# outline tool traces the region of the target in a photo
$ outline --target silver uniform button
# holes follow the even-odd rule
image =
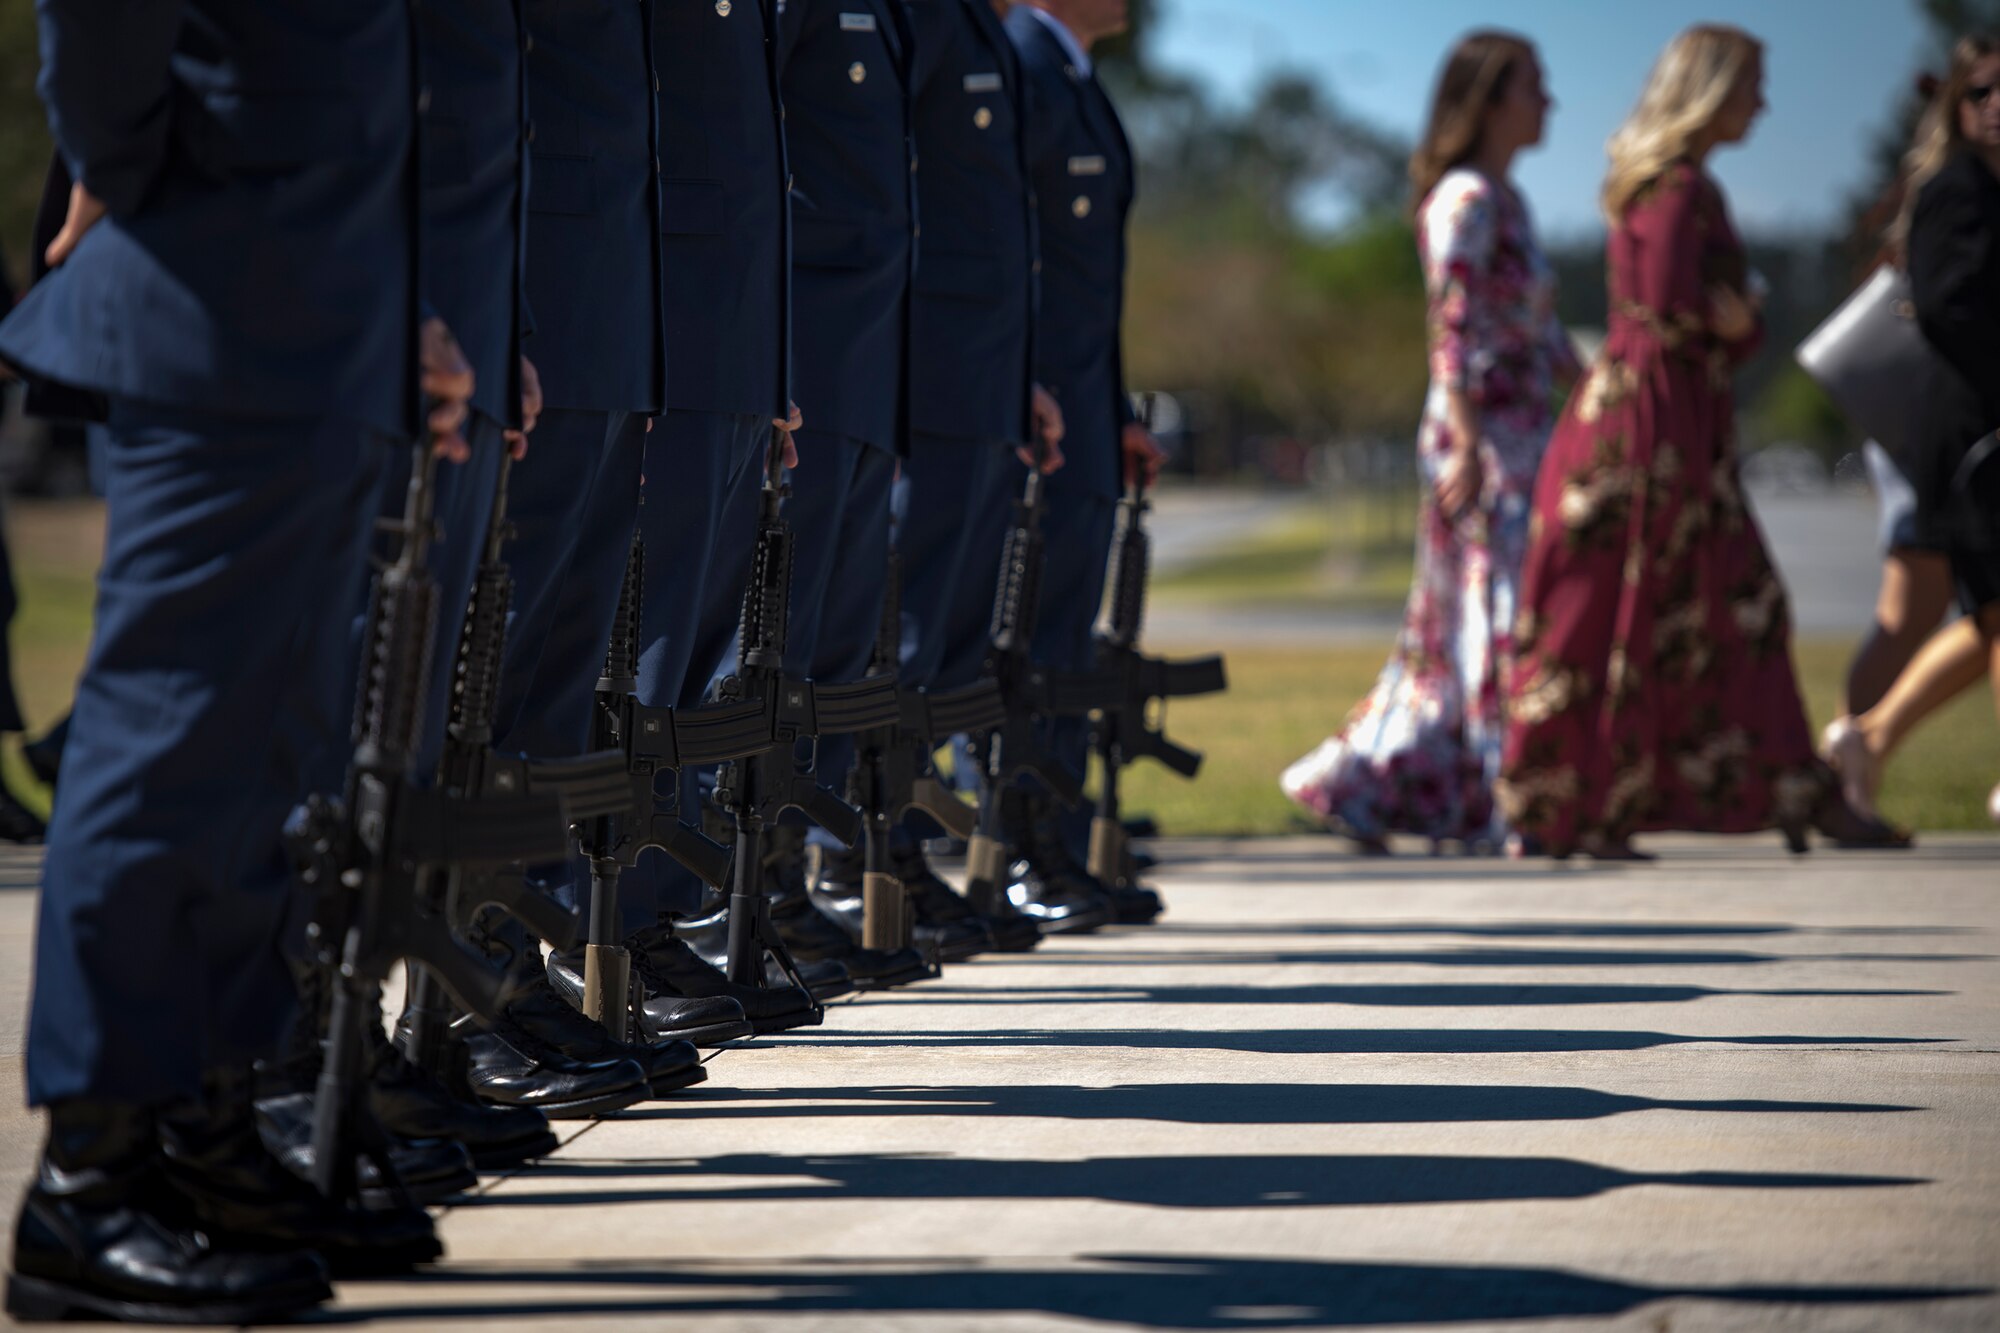
[[[853,83],[859,85],[867,79],[867,70],[864,64],[857,61],[848,68],[848,76]]]
[[[982,106],[976,110],[973,119],[976,128],[983,130],[989,129],[993,122],[993,114],[989,108]]]
[[[731,14],[733,6],[730,0],[716,0],[714,8],[718,16],[726,18]]]
[[[1092,204],[1089,196],[1077,196],[1073,202],[1072,207],[1072,213],[1078,219],[1086,219],[1092,211]]]

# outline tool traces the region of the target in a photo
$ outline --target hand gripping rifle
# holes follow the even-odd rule
[[[1006,849],[1001,826],[1001,792],[1021,775],[1032,775],[1072,809],[1084,799],[1080,783],[1047,750],[1042,722],[1050,715],[1047,677],[1031,657],[1045,553],[1040,519],[1044,508],[1043,444],[1037,435],[1028,472],[1003,552],[991,629],[988,672],[1004,703],[1003,718],[978,740],[983,780],[977,828],[967,843],[967,896],[977,910],[990,915],[1004,910],[1001,901],[1006,875]]]
[[[1096,671],[1084,677],[1059,677],[1050,682],[1056,711],[1077,711],[1080,704],[1095,702],[1094,744],[1102,762],[1102,782],[1091,829],[1088,866],[1091,875],[1115,887],[1127,883],[1124,831],[1118,806],[1121,768],[1139,758],[1153,758],[1186,778],[1195,777],[1204,756],[1172,742],[1148,717],[1154,701],[1221,692],[1228,687],[1221,655],[1174,661],[1147,656],[1139,650],[1150,565],[1150,542],[1144,519],[1151,506],[1142,482],[1135,476],[1119,504],[1119,528],[1110,568],[1111,602],[1107,620],[1096,636]]]
[[[400,551],[375,579],[367,625],[353,752],[343,797],[313,796],[287,835],[303,881],[317,895],[309,938],[315,962],[331,975],[331,998],[313,1122],[314,1184],[327,1195],[354,1195],[356,1150],[366,1151],[390,1180],[394,1174],[364,1115],[363,1023],[379,1020],[379,988],[396,960],[417,964],[463,1008],[490,1015],[501,1003],[506,969],[457,935],[452,889],[461,874],[494,871],[547,854],[564,823],[559,800],[492,787],[479,792],[424,788],[411,779],[429,684],[437,586],[427,565],[434,539],[435,459],[428,436],[412,445],[412,471],[400,525]]]
[[[775,431],[766,467],[758,526],[741,616],[738,670],[717,687],[722,705],[752,706],[766,718],[771,745],[759,753],[733,759],[723,767],[714,795],[715,805],[731,818],[735,830],[731,890],[728,907],[728,977],[739,985],[765,985],[763,959],[768,953],[792,983],[804,988],[795,963],[774,929],[761,883],[762,833],[786,809],[797,809],[850,847],[863,833],[862,815],[817,781],[810,768],[800,769],[795,751],[798,743],[829,735],[863,732],[893,723],[901,716],[894,677],[868,677],[850,684],[822,685],[786,677],[783,667],[793,558],[792,534],[781,513],[786,490],[783,478],[783,431]]]
[[[946,789],[935,775],[932,756],[939,741],[959,731],[979,732],[1004,721],[1005,710],[996,685],[988,679],[966,690],[937,695],[897,684],[897,718],[856,735],[856,760],[849,779],[848,800],[862,812],[864,840],[863,947],[892,951],[910,946],[915,923],[902,884],[891,872],[888,842],[893,823],[909,809],[922,810],[955,837],[969,837],[977,828],[977,810]],[[868,677],[897,680],[901,645],[901,557],[892,551],[888,558],[882,616]]]

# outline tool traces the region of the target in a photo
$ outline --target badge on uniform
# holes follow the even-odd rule
[[[968,93],[979,94],[1003,91],[1004,86],[1003,75],[997,73],[979,73],[966,75],[963,80],[963,90]]]
[[[1103,176],[1107,169],[1105,157],[1099,155],[1072,157],[1068,159],[1068,174],[1072,176]]]
[[[844,32],[863,32],[872,33],[877,31],[877,19],[872,13],[856,13],[842,12],[840,16],[840,29]]]

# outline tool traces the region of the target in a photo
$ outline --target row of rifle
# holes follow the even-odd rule
[[[452,712],[438,768],[428,783],[416,774],[439,590],[430,572],[436,461],[427,441],[415,447],[395,558],[377,574],[370,606],[352,757],[343,794],[314,797],[292,829],[293,851],[315,900],[310,940],[331,992],[313,1131],[316,1184],[329,1195],[353,1195],[359,1156],[391,1180],[394,1174],[362,1111],[365,1024],[380,1022],[379,994],[395,963],[408,963],[409,1057],[433,1073],[450,1074],[453,1007],[477,1022],[504,1004],[508,961],[483,944],[476,918],[497,907],[561,951],[577,943],[577,916],[529,881],[524,867],[580,854],[590,867],[583,1011],[623,1042],[630,1014],[630,960],[618,942],[618,879],[646,848],[658,848],[728,897],[727,976],[740,985],[765,985],[772,972],[809,991],[772,924],[759,873],[766,831],[791,808],[865,854],[863,944],[888,950],[909,945],[913,914],[890,868],[888,834],[905,812],[918,809],[968,844],[968,898],[984,914],[1006,911],[1000,793],[1017,782],[1038,782],[1073,809],[1086,799],[1082,783],[1046,753],[1046,721],[1057,716],[1092,716],[1101,777],[1090,843],[1090,871],[1115,886],[1127,876],[1119,809],[1120,771],[1147,756],[1191,778],[1202,757],[1169,741],[1154,716],[1163,700],[1225,689],[1221,658],[1167,662],[1139,650],[1149,566],[1148,499],[1137,483],[1123,497],[1109,580],[1113,593],[1090,671],[1052,674],[1031,658],[1042,563],[1042,469],[1031,465],[1008,536],[995,600],[988,674],[972,687],[932,693],[898,683],[899,575],[892,555],[880,640],[868,675],[858,682],[824,683],[790,678],[783,669],[792,566],[781,439],[774,439],[766,467],[750,577],[743,597],[738,666],[701,708],[645,706],[636,697],[643,559],[635,541],[601,678],[590,754],[526,759],[492,748],[510,590],[505,462],[453,669]],[[659,808],[655,778],[721,764],[712,802],[734,831],[728,846]],[[954,735],[972,736],[981,782],[975,807],[940,781],[932,757]],[[821,785],[806,758],[820,737],[854,735],[858,756],[843,794]]]

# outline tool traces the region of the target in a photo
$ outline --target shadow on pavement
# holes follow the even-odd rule
[[[1879,926],[1811,927],[1772,923],[1579,922],[1449,923],[1421,922],[1196,923],[1165,920],[1148,928],[1148,933],[1212,936],[1261,935],[1439,935],[1481,938],[1620,938],[1661,939],[1800,934],[1818,935],[1947,936],[1977,933],[1969,928],[1941,926]]]
[[[1018,966],[1059,962],[1065,966],[1079,963],[1103,966],[1173,964],[1376,966],[1416,965],[1473,968],[1666,967],[1746,966],[1792,963],[1953,963],[1992,960],[1993,955],[1950,953],[1880,953],[1780,954],[1726,950],[1519,948],[1469,946],[1455,949],[1318,951],[1128,950],[1055,951],[996,956],[995,960]]]
[[[907,990],[870,994],[870,1005],[1073,1005],[1090,1002],[1207,1005],[1340,1005],[1437,1008],[1679,1003],[1720,996],[1755,996],[1805,998],[1942,997],[1956,992],[1912,989],[1724,989],[1699,986],[1523,983],[1519,984],[1384,984],[1269,986],[1151,986],[1147,985],[1013,986],[997,989],[930,984]]]
[[[1093,1200],[1181,1209],[1347,1206],[1581,1199],[1639,1185],[1755,1190],[1879,1188],[1928,1184],[1926,1180],[1902,1177],[1738,1171],[1634,1173],[1569,1159],[1521,1157],[1276,1155],[1097,1158],[1078,1160],[997,1160],[929,1155],[798,1155],[742,1154],[694,1159],[641,1161],[556,1159],[542,1164],[504,1193],[476,1196],[460,1206],[589,1206],[647,1202],[720,1202],[853,1200]],[[628,1190],[607,1188],[545,1190],[531,1187],[568,1178],[607,1182],[623,1178],[681,1179],[685,1188]],[[783,1184],[750,1183],[780,1177]]]
[[[1659,1287],[1628,1284],[1558,1269],[1389,1263],[1340,1263],[1232,1258],[1104,1255],[1084,1257],[1073,1266],[1011,1267],[963,1259],[940,1271],[932,1261],[834,1263],[810,1261],[742,1268],[590,1265],[522,1271],[495,1265],[442,1271],[418,1279],[426,1287],[549,1286],[672,1288],[671,1296],[591,1298],[582,1292],[543,1299],[456,1300],[332,1311],[322,1317],[351,1322],[393,1318],[414,1320],[670,1314],[800,1315],[862,1313],[956,1316],[1038,1315],[1121,1322],[1162,1329],[1208,1329],[1397,1326],[1619,1314],[1661,1300],[1686,1299],[1769,1306],[1847,1306],[1944,1300],[1989,1294],[1985,1289],[1901,1286],[1799,1286]]]
[[[619,1118],[676,1120],[870,1116],[892,1114],[1028,1117],[1100,1121],[1125,1119],[1194,1124],[1386,1124],[1582,1120],[1648,1110],[1760,1114],[1868,1114],[1910,1112],[1923,1108],[1893,1104],[1763,1099],[1657,1099],[1582,1088],[1524,1085],[1237,1083],[1171,1083],[1098,1087],[1050,1085],[689,1090],[668,1106],[627,1110]]]
[[[1494,1054],[1648,1050],[1673,1045],[1708,1043],[1720,1045],[1834,1047],[1936,1045],[1952,1038],[1778,1035],[1742,1036],[1695,1036],[1656,1032],[1530,1029],[1333,1029],[1317,1028],[1203,1031],[1178,1028],[1065,1030],[1019,1029],[949,1032],[883,1031],[760,1041],[764,1048],[1012,1046],[1165,1050],[1216,1050],[1260,1054]]]

